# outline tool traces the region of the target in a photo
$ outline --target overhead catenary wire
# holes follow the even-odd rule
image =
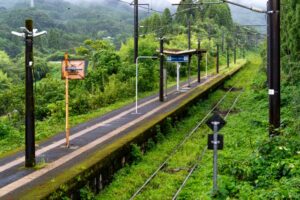
[[[141,5],[137,6],[142,9],[143,9],[154,12],[159,13],[163,13],[163,11],[161,11],[154,9],[151,7],[145,7]],[[116,1],[124,3],[129,5],[130,6],[134,5],[133,4],[129,2],[121,0],[116,0]]]

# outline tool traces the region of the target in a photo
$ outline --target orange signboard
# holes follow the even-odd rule
[[[64,80],[68,75],[68,79],[73,80],[84,79],[85,75],[85,60],[69,60],[66,62],[67,61],[62,61],[62,79]]]

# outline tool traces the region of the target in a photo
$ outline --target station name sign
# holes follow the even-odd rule
[[[177,55],[179,56],[171,55],[173,56],[168,56],[167,58],[167,62],[171,62],[184,63],[189,62],[189,56],[187,55]]]

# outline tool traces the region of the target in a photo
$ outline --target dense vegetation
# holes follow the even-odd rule
[[[1,22],[3,37],[0,43],[0,57],[2,61],[0,65],[0,81],[2,90],[0,94],[1,146],[0,152],[2,153],[23,145],[24,120],[24,56],[21,50],[22,46],[21,40],[10,35],[8,31],[22,25],[25,18],[32,17],[36,23],[37,28],[48,30],[49,35],[36,40],[35,47],[35,66],[34,70],[35,80],[36,113],[37,127],[36,136],[38,140],[48,137],[63,129],[65,99],[64,94],[64,82],[60,80],[60,62],[52,62],[61,60],[65,51],[69,51],[71,58],[82,58],[89,61],[88,72],[84,81],[70,81],[70,101],[71,115],[77,123],[79,116],[110,105],[131,99],[135,93],[135,65],[133,61],[133,39],[129,38],[118,47],[118,41],[104,40],[103,36],[125,33],[128,27],[122,33],[121,30],[126,24],[115,18],[122,18],[127,21],[131,19],[123,11],[110,17],[106,16],[114,10],[102,11],[107,7],[80,7],[66,2],[40,1],[34,9],[21,9],[22,4],[17,4],[17,7],[1,12]],[[188,12],[186,8],[179,6],[177,13],[185,19],[189,18],[192,23],[192,48],[196,48],[199,35],[201,36],[201,47],[209,50],[209,69],[215,65],[215,54],[216,44],[222,44],[220,37],[224,31],[226,36],[223,44],[232,48],[235,42],[238,47],[249,47],[254,38],[248,37],[245,31],[241,30],[235,39],[231,31],[241,29],[232,22],[230,11],[227,5],[221,5],[216,8],[210,7],[202,7]],[[162,15],[154,14],[140,22],[146,29],[139,30],[145,35],[140,38],[139,49],[139,55],[145,55],[152,56],[158,48],[159,44],[156,38],[162,35],[169,39],[165,47],[187,49],[187,32],[186,23],[180,17],[172,16],[169,9],[165,9]],[[158,62],[151,60],[143,60],[139,66],[139,92],[155,92],[158,87]],[[176,74],[174,65],[166,64],[169,74],[169,82],[173,81]],[[192,72],[196,73],[196,58],[192,59]],[[186,65],[181,68],[182,75],[186,77]],[[224,51],[221,60],[221,64],[225,63]],[[57,9],[55,5],[59,3],[63,5]],[[203,58],[202,69],[205,70],[205,63]],[[83,20],[89,18],[89,23]],[[243,42],[246,37],[250,40]],[[212,13],[219,17],[212,17]],[[101,12],[101,17],[97,16]],[[161,31],[156,31],[158,27]]]
[[[34,19],[37,29],[49,31],[48,36],[35,40],[35,66],[34,70],[35,84],[37,130],[36,135],[37,140],[44,139],[63,129],[64,113],[64,82],[60,80],[60,63],[52,61],[60,61],[65,51],[69,52],[72,58],[83,58],[89,61],[88,73],[84,81],[70,81],[70,103],[73,125],[130,102],[135,92],[135,66],[133,62],[133,39],[129,38],[131,31],[132,17],[125,7],[123,12],[116,8],[99,6],[81,7],[62,1],[45,1],[38,1],[36,9],[24,9],[21,4],[9,9],[0,9],[0,129],[0,155],[22,146],[24,142],[24,68],[23,42],[8,33],[23,25],[24,19],[30,17]],[[267,121],[266,53],[265,45],[260,47],[263,61],[258,71],[258,59],[250,58],[254,66],[243,74],[254,79],[239,83],[241,87],[247,88],[238,107],[239,113],[230,117],[224,133],[229,136],[227,150],[222,154],[220,185],[220,193],[215,197],[220,199],[233,198],[247,198],[251,195],[255,199],[295,199],[299,197],[299,168],[300,94],[299,90],[300,82],[299,62],[300,52],[300,34],[299,30],[300,20],[300,0],[282,0],[282,44],[281,48],[282,64],[282,127],[280,136],[269,139],[267,135]],[[192,48],[196,48],[198,39],[201,39],[201,47],[208,49],[209,68],[215,65],[215,52],[216,44],[231,48],[235,46],[249,50],[258,50],[255,45],[257,35],[255,31],[243,29],[232,21],[231,14],[227,4],[221,5],[205,5],[190,9],[184,5],[178,7],[176,14],[172,15],[168,8],[161,14],[154,14],[142,20],[140,30],[143,35],[140,39],[139,54],[152,56],[158,47],[157,37],[166,37],[167,41],[166,48],[187,49],[187,22],[190,21],[192,32]],[[170,145],[175,145],[180,139],[178,132],[184,133],[204,111],[203,106],[209,107],[221,93],[217,93],[199,107],[193,107],[195,115],[191,122],[187,118],[186,126],[182,127],[178,125],[170,130],[163,143],[158,145],[158,149],[139,159],[133,166],[128,166],[116,176],[116,182],[104,192],[104,197],[111,198],[115,188],[120,186],[118,181],[126,179],[126,174],[135,170],[144,169],[145,164],[156,164],[156,152],[160,157],[163,151],[168,152]],[[197,171],[182,193],[181,199],[192,199],[199,194],[206,198],[210,197],[211,176],[207,171],[211,169],[211,155],[207,155],[205,165]],[[146,60],[140,63],[139,90],[145,94],[156,92],[158,80],[158,62],[151,60]],[[174,65],[166,64],[171,82],[175,76]],[[192,59],[192,72],[196,71],[196,59]],[[221,64],[225,63],[225,51],[221,52]],[[182,75],[186,76],[186,66],[182,67]],[[97,110],[96,114],[85,115]],[[254,109],[253,102],[257,105]],[[186,0],[190,4],[192,0]],[[116,2],[115,7],[120,6]],[[203,61],[202,71],[205,65]]]
[[[0,13],[0,49],[5,50],[10,56],[14,57],[21,53],[23,48],[23,45],[21,40],[10,34],[13,29],[19,31],[18,28],[24,26],[24,20],[28,18],[33,18],[35,27],[41,30],[48,30],[48,36],[36,40],[35,48],[43,53],[48,55],[60,50],[67,50],[79,45],[85,40],[89,38],[98,39],[105,39],[110,40],[119,47],[122,42],[131,35],[132,25],[131,8],[118,3],[117,1],[112,1],[109,5],[105,3],[101,5],[92,5],[88,4],[82,5],[73,4],[65,1],[55,0],[41,0],[36,1],[35,8],[28,8],[28,5],[23,1],[19,1],[13,8],[1,10]],[[141,11],[141,15],[143,16],[146,14]]]

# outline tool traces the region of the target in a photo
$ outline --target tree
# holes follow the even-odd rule
[[[6,53],[6,52],[0,50],[0,61],[1,59],[0,66],[0,70],[1,70],[9,77],[16,81],[16,80],[21,69],[17,66],[19,65],[13,64],[13,63],[10,58]],[[24,69],[23,67],[22,69]]]
[[[172,19],[173,21],[170,10],[167,8],[166,8],[163,13],[161,17],[162,33],[164,35],[173,31],[171,29],[172,25]]]
[[[299,30],[300,24],[300,4],[299,0],[283,0],[282,5],[282,9],[284,14],[281,15],[281,52],[283,59],[281,60],[282,64],[282,68],[286,75],[288,80],[287,82],[290,84],[299,84],[300,78],[299,62],[300,54],[300,34]]]
[[[226,4],[223,4],[219,5],[214,5],[208,6],[206,11],[205,12],[205,17],[214,19],[217,24],[221,26],[225,26],[226,28],[231,29],[233,25],[233,21],[231,16],[231,12],[229,6]]]
[[[177,23],[179,23],[186,26],[187,18],[188,20],[191,15],[194,20],[195,16],[195,12],[193,8],[195,7],[191,5],[183,5],[186,4],[193,4],[193,0],[181,0],[180,4],[184,4],[178,6],[175,19]]]
[[[0,89],[1,91],[9,89],[11,87],[12,83],[11,79],[7,77],[7,74],[4,74],[3,71],[0,70]]]
[[[169,9],[170,8],[166,8],[163,13],[161,17],[161,21],[162,25],[170,25],[172,22],[172,18],[171,13]]]

